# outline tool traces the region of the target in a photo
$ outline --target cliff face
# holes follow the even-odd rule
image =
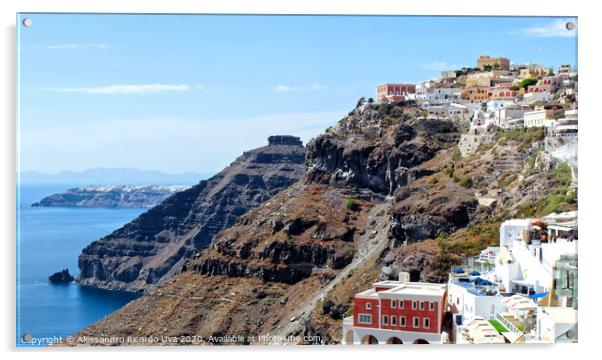
[[[452,122],[418,119],[419,109],[411,103],[375,104],[361,103],[335,126],[313,140],[307,146],[303,179],[237,219],[233,226],[221,232],[210,246],[185,262],[181,272],[172,279],[104,319],[84,329],[76,335],[155,336],[199,335],[204,336],[265,335],[282,336],[304,334],[321,335],[323,343],[340,343],[341,319],[350,306],[354,294],[369,287],[377,279],[394,278],[399,271],[409,271],[413,280],[444,281],[449,267],[463,257],[479,251],[497,239],[496,222],[521,213],[540,197],[555,193],[550,175],[527,168],[533,151],[525,146],[530,140],[521,143],[501,140],[490,147],[480,147],[473,156],[462,160],[457,146],[459,135]],[[512,154],[516,164],[508,165],[507,154]]]
[[[167,186],[148,185],[144,186],[128,185],[93,185],[69,189],[66,193],[53,194],[44,198],[37,203],[31,205],[35,207],[106,207],[149,208],[157,205],[170,196],[177,192],[187,190],[190,186],[179,185]]]
[[[303,174],[304,148],[299,138],[288,136],[271,136],[267,146],[246,152],[218,174],[186,190],[177,193],[106,237],[94,242],[85,248],[79,258],[80,275],[77,280],[83,284],[112,289],[121,289],[133,291],[141,290],[164,281],[179,271],[184,261],[211,243],[217,233],[233,224],[236,218],[267,200],[281,190],[299,180]]]
[[[397,189],[406,185],[414,179],[424,175],[412,169],[435,156],[438,151],[449,146],[458,137],[451,122],[416,120],[419,111],[415,106],[409,107],[396,106],[392,104],[384,104],[375,109],[366,103],[356,109],[333,129],[329,129],[325,134],[310,142],[307,147],[306,172],[305,178],[310,182],[360,188],[366,188],[378,193],[391,194]]]
[[[82,331],[79,335],[90,335],[103,333],[144,335],[161,334],[233,335],[242,333],[287,335],[301,331],[303,321],[328,291],[351,276],[355,269],[378,261],[390,241],[389,232],[393,195],[400,189],[435,170],[419,167],[441,152],[455,145],[458,135],[450,122],[417,120],[418,109],[411,104],[370,105],[365,102],[355,109],[336,126],[309,143],[306,151],[304,180],[289,187],[261,205],[242,216],[229,228],[219,233],[211,245],[184,264],[181,272],[171,280],[98,323]]]

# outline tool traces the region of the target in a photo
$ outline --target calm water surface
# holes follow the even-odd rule
[[[48,195],[74,187],[69,185],[57,186],[22,185],[18,190],[17,220],[17,346],[32,346],[22,341],[23,335],[28,334],[35,338],[68,336],[121,307],[140,295],[123,292],[101,290],[72,283],[67,285],[53,285],[48,282],[48,276],[67,267],[73,276],[78,275],[77,258],[83,248],[91,242],[105,236],[147,210],[141,209],[86,208],[36,208],[29,206]]]

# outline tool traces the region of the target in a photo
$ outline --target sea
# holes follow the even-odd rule
[[[57,285],[49,284],[48,276],[67,267],[74,277],[79,273],[77,261],[82,249],[90,243],[106,235],[135,218],[148,209],[105,208],[31,207],[32,204],[51,194],[64,191],[75,186],[67,184],[63,185],[20,185],[17,189],[17,253],[16,346],[44,346],[73,334],[125,305],[141,295],[119,291],[109,291],[74,283]]]

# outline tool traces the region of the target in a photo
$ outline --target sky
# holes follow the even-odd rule
[[[33,21],[30,27],[18,26],[19,166],[21,171],[33,170],[52,173],[64,170],[78,171],[98,167],[129,167],[173,173],[193,171],[206,173],[220,171],[244,151],[267,144],[267,137],[276,134],[296,135],[306,142],[345,116],[362,96],[375,97],[376,84],[387,82],[419,82],[437,77],[441,71],[468,66],[475,67],[478,55],[506,56],[513,63],[537,63],[556,68],[562,64],[577,65],[577,32],[564,29],[569,18],[499,17],[308,16],[57,14],[56,14],[18,14],[18,25],[25,16]]]

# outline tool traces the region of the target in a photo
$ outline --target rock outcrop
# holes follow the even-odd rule
[[[79,187],[70,189],[63,193],[52,194],[33,204],[32,207],[114,207],[137,208],[149,208],[157,205],[167,198],[175,193],[189,189],[191,186],[183,185],[173,185],[169,186],[151,185],[91,185],[89,186]]]
[[[61,271],[57,272],[48,277],[49,282],[57,284],[63,284],[72,282],[75,278],[70,274],[68,269],[64,269]]]
[[[357,188],[366,188],[378,193],[391,194],[397,189],[408,184],[415,178],[424,175],[411,170],[416,166],[434,157],[439,150],[454,144],[458,134],[448,131],[453,128],[452,122],[437,120],[417,120],[418,110],[415,106],[403,106],[392,104],[383,104],[377,107],[365,104],[354,110],[334,128],[310,142],[307,147],[306,172],[305,178],[310,182]]]
[[[262,203],[301,178],[303,173],[304,148],[299,138],[291,136],[271,136],[267,146],[246,152],[218,174],[186,190],[176,193],[161,203],[106,237],[94,242],[85,248],[79,258],[80,275],[77,280],[81,284],[98,286],[104,288],[137,291],[162,282],[179,272],[184,261],[211,243],[218,232],[232,225],[238,217]]]

